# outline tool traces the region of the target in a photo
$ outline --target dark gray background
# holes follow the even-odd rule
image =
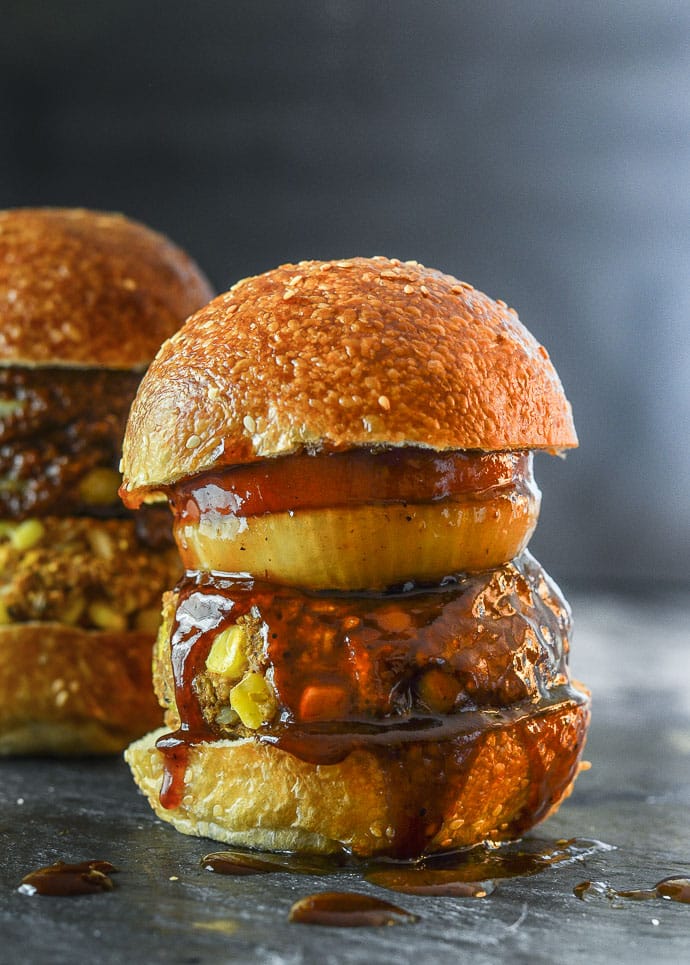
[[[509,302],[552,353],[574,407],[582,448],[564,463],[541,456],[537,469],[545,506],[532,549],[562,583],[644,587],[690,579],[689,314],[690,182],[690,3],[665,0],[481,0],[270,2],[263,0],[46,2],[4,0],[0,36],[0,205],[82,205],[123,211],[161,229],[192,252],[220,290],[241,277],[289,260],[383,253],[442,268]]]

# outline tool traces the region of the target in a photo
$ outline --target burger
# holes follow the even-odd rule
[[[163,340],[213,295],[206,280],[192,261],[166,238],[122,216],[82,210],[18,209],[0,213],[0,754],[117,752],[161,721],[161,712],[151,694],[151,649],[160,615],[160,595],[181,573],[168,515],[156,509],[134,516],[118,500],[120,448],[128,411],[144,370]]]
[[[405,857],[515,838],[557,809],[578,774],[589,716],[589,692],[569,678],[570,612],[560,590],[526,549],[538,517],[540,498],[532,473],[533,450],[560,453],[577,443],[569,405],[546,350],[524,329],[514,311],[458,280],[418,264],[380,258],[292,264],[240,282],[196,313],[161,349],[142,382],[129,417],[123,448],[123,499],[130,508],[167,501],[186,575],[164,598],[163,619],[154,652],[154,682],[167,725],[132,744],[125,754],[136,780],[159,816],[185,833],[267,850]]]

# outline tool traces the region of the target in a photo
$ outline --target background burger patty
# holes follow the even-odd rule
[[[127,515],[116,494],[117,473],[121,443],[129,408],[140,379],[140,373],[109,370],[54,367],[12,367],[0,368],[0,517],[18,519],[31,515],[72,515],[76,514],[120,516]]]
[[[159,621],[161,593],[181,575],[179,559],[173,547],[153,549],[141,539],[133,519],[101,520],[86,518],[43,517],[16,523],[0,522],[0,624],[54,621],[83,628],[118,630],[139,629],[155,633]]]

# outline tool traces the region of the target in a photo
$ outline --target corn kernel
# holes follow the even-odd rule
[[[4,418],[22,410],[22,402],[15,399],[0,399],[0,418]]]
[[[262,675],[258,673],[248,673],[243,678],[230,692],[230,701],[232,709],[236,712],[244,726],[255,730],[263,723],[269,722],[274,715],[276,708],[275,698],[268,684]]]
[[[102,559],[109,560],[114,557],[114,548],[112,540],[109,534],[102,529],[98,528],[92,528],[87,533],[87,537],[92,550],[95,555]]]
[[[106,467],[96,467],[88,472],[82,479],[80,483],[80,494],[84,502],[93,505],[108,505],[116,501],[121,478],[117,471]]]
[[[126,620],[123,614],[106,603],[99,601],[95,601],[89,605],[88,612],[91,622],[96,626],[102,629],[111,630],[124,630],[126,627]]]
[[[247,652],[247,632],[244,626],[236,625],[223,631],[216,636],[206,661],[206,667],[209,671],[220,674],[230,679],[239,679],[248,667]]]
[[[69,602],[65,609],[62,613],[61,618],[63,623],[73,626],[77,624],[82,614],[85,607],[85,601],[83,597],[79,595],[75,595]]]
[[[343,688],[333,685],[309,685],[304,689],[299,707],[299,718],[304,721],[317,720],[335,720],[343,716],[349,708],[350,701],[346,692]]]
[[[21,551],[27,550],[37,544],[44,534],[44,527],[40,521],[36,519],[27,519],[18,525],[15,530],[11,533],[10,538],[14,548]]]

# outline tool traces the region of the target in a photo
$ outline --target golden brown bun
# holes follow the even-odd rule
[[[213,293],[206,278],[190,258],[165,237],[121,215],[74,209],[17,209],[0,212],[0,364],[98,366],[120,369],[144,369],[162,342],[175,331],[186,317],[210,299]]]
[[[151,655],[153,634],[135,631],[116,632],[83,630],[54,623],[35,623],[0,626],[0,755],[19,754],[50,754],[115,753],[121,751],[131,740],[161,723],[162,715],[151,689]]]
[[[136,781],[158,816],[183,833],[212,838],[233,845],[311,853],[330,853],[345,849],[361,856],[406,851],[400,834],[443,786],[428,785],[426,770],[416,784],[411,769],[402,768],[395,755],[377,755],[362,749],[355,750],[340,763],[327,765],[309,764],[280,749],[248,739],[191,746],[182,804],[172,811],[160,807],[159,796],[163,772],[162,757],[154,742],[165,730],[159,730],[132,744],[124,754]],[[440,827],[418,843],[418,853],[465,847],[484,841],[513,839],[553,812],[568,793],[578,772],[589,716],[589,704],[583,699],[562,702],[548,711],[480,735],[467,761],[457,795],[446,802]],[[452,768],[453,746],[431,745],[431,753],[445,754],[445,767]]]
[[[285,454],[307,447],[337,450],[382,444],[427,446],[436,449],[563,449],[577,444],[570,407],[547,353],[524,328],[513,310],[447,275],[412,262],[404,263],[384,258],[357,258],[338,262],[301,262],[242,281],[195,314],[161,349],[143,381],[132,410],[124,444],[124,493],[166,485],[209,468]]]

